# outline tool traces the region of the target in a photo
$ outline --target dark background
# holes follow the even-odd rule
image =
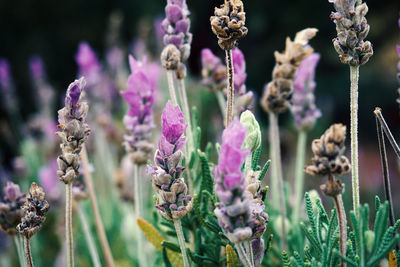
[[[26,120],[37,108],[33,102],[34,96],[29,77],[28,60],[34,53],[42,56],[46,66],[49,80],[61,97],[70,81],[76,77],[77,69],[74,58],[79,43],[83,40],[87,41],[102,58],[107,46],[106,36],[110,15],[114,12],[119,12],[123,18],[119,41],[128,48],[134,38],[151,33],[155,17],[162,17],[166,1],[152,0],[143,1],[135,0],[79,0],[58,1],[42,0],[26,0],[10,1],[0,0],[0,57],[7,58],[12,66],[12,71],[23,118]],[[322,109],[323,115],[312,133],[313,137],[319,136],[326,127],[333,122],[341,122],[349,126],[349,67],[340,63],[331,41],[336,35],[334,24],[328,18],[334,6],[326,0],[280,1],[244,0],[247,17],[248,36],[240,42],[240,46],[246,57],[248,78],[246,86],[260,96],[264,86],[270,79],[274,61],[273,50],[283,50],[286,36],[294,37],[296,32],[307,27],[316,27],[320,31],[310,43],[321,56],[317,72],[317,104]],[[361,176],[370,174],[371,167],[378,174],[380,170],[376,138],[375,121],[372,111],[377,106],[383,107],[383,112],[397,139],[400,127],[399,110],[396,100],[398,96],[396,76],[398,58],[395,51],[395,44],[400,42],[400,31],[397,26],[400,8],[400,0],[376,0],[367,2],[370,10],[367,17],[371,30],[367,40],[371,41],[374,47],[374,55],[368,63],[360,68],[360,120],[361,164]],[[215,6],[220,5],[223,1],[188,0],[192,23],[191,30],[194,36],[189,66],[192,77],[199,78],[200,72],[200,49],[207,47],[222,56],[222,51],[218,48],[216,40],[210,29],[209,18]],[[14,151],[6,151],[6,144],[0,142],[2,146],[3,160],[6,161],[13,156]],[[266,126],[268,117],[257,107],[258,115],[262,124]],[[289,124],[289,115],[284,115],[282,124]],[[2,106],[0,120],[5,120],[4,110]],[[367,160],[373,160],[373,164],[369,164]]]

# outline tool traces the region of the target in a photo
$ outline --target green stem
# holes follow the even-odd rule
[[[254,256],[252,247],[251,240],[250,240],[246,242],[246,247],[249,257],[250,262],[252,265],[253,267],[254,265]]]
[[[177,99],[175,91],[174,80],[174,71],[172,70],[167,70],[167,78],[169,91],[171,99],[172,105],[175,107],[177,104]]]
[[[107,266],[114,267],[114,262],[109,244],[106,235],[103,223],[102,222],[99,209],[95,192],[94,188],[92,175],[90,171],[88,157],[85,145],[83,145],[81,153],[81,161],[83,169],[83,175],[91,203],[92,208],[94,216],[97,233],[98,234],[103,253],[107,263]]]
[[[351,149],[352,181],[353,203],[353,208],[355,212],[356,216],[359,216],[359,181],[358,158],[358,90],[359,70],[359,66],[350,66],[351,95],[351,102],[350,106],[351,114]]]
[[[233,118],[233,113],[234,93],[234,71],[232,55],[232,50],[225,50],[226,54],[227,77],[227,96],[226,117],[226,123],[225,127],[228,127],[231,122]]]
[[[286,227],[285,223],[286,217],[286,212],[285,197],[283,185],[283,181],[281,161],[280,142],[278,123],[278,115],[273,112],[269,113],[270,125],[270,137],[271,155],[272,173],[273,175],[271,183],[273,187],[271,191],[273,199],[272,205],[277,209],[279,209],[281,214],[282,219],[281,228],[281,244],[282,250],[287,250],[286,239]],[[278,202],[279,206],[277,207]]]
[[[224,94],[222,90],[215,91],[217,99],[219,107],[221,111],[221,112],[224,122],[226,121],[226,116],[225,112],[226,108],[226,102]]]
[[[179,219],[175,219],[173,220],[179,244],[181,249],[181,253],[183,258],[184,263],[184,267],[190,267],[190,264],[189,259],[186,252],[186,247],[183,232],[181,222]]]
[[[65,201],[66,209],[65,220],[66,236],[67,256],[67,266],[72,267],[74,266],[74,262],[73,243],[72,220],[72,183],[68,183],[67,185],[66,183],[66,197]]]
[[[332,198],[334,198],[335,207],[337,212],[337,216],[339,225],[339,237],[340,253],[345,257],[346,257],[346,253],[347,233],[347,226],[346,215],[341,194],[338,195]],[[341,259],[341,267],[345,267],[346,266],[345,262]]]
[[[24,244],[25,254],[26,262],[28,267],[32,267],[34,266],[31,253],[30,240],[31,239],[26,236],[24,236]]]
[[[14,242],[16,247],[19,261],[21,267],[27,266],[25,261],[23,249],[21,245],[20,239],[18,234],[14,234],[13,237]]]
[[[185,86],[184,79],[177,79],[178,83],[178,89],[180,97],[180,100],[182,107],[183,112],[185,119],[186,124],[188,125],[186,129],[186,135],[188,139],[187,145],[188,149],[188,154],[187,161],[189,161],[189,158],[191,154],[194,149],[194,145],[193,138],[192,128],[190,116],[188,100]]]
[[[304,186],[304,172],[305,156],[306,146],[307,134],[305,130],[300,130],[298,134],[297,147],[296,155],[295,178],[295,189],[296,199],[294,208],[293,213],[293,221],[295,224],[299,224],[300,210],[302,205],[304,194],[303,190]]]
[[[89,250],[89,251],[92,261],[94,267],[101,267],[99,256],[97,252],[96,246],[92,236],[87,218],[82,208],[78,202],[77,204],[77,208],[80,220],[85,237]]]
[[[238,255],[244,267],[252,267],[253,265],[250,261],[245,252],[242,245],[239,243],[235,243],[235,247],[238,253]]]
[[[247,155],[245,163],[245,175],[247,175],[249,171],[250,169],[251,171],[252,159],[252,154],[250,150],[250,153]]]
[[[134,182],[135,204],[135,218],[136,216],[135,222],[140,216],[141,218],[141,205],[142,207],[141,198],[141,194],[139,178],[139,166],[136,164],[133,165],[134,169]],[[140,266],[147,266],[146,257],[144,249],[144,245],[142,233],[142,232],[137,225],[137,237],[136,235],[138,257]]]

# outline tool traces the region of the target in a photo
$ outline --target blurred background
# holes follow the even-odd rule
[[[9,102],[2,91],[0,111],[0,159],[3,173],[14,173],[19,164],[14,159],[20,155],[19,137],[13,129],[14,121],[28,122],[40,109],[29,69],[29,60],[35,55],[42,57],[47,73],[47,79],[55,93],[55,101],[52,114],[56,120],[56,111],[61,107],[67,85],[77,77],[78,69],[75,58],[80,43],[85,40],[93,49],[102,62],[106,61],[107,50],[114,45],[120,47],[126,55],[132,53],[139,57],[144,52],[157,61],[160,47],[157,38],[157,21],[163,18],[165,1],[113,0],[71,0],[67,1],[31,0],[8,1],[0,0],[0,58],[6,59],[10,65],[19,119],[6,111]],[[255,1],[244,1],[247,18],[248,35],[239,44],[245,56],[247,68],[247,89],[254,91],[259,98],[262,94],[264,85],[271,80],[271,73],[275,63],[273,55],[274,50],[283,51],[286,36],[294,37],[296,32],[307,27],[316,27],[320,31],[310,43],[321,56],[316,75],[317,86],[316,91],[317,104],[323,114],[310,134],[308,139],[319,137],[331,123],[340,122],[349,126],[349,67],[340,63],[331,41],[336,36],[335,25],[328,19],[333,7],[327,0]],[[360,69],[359,98],[359,118],[361,202],[371,202],[375,193],[383,198],[381,170],[373,111],[376,106],[382,107],[384,115],[396,139],[400,140],[400,123],[396,75],[398,58],[395,47],[400,41],[400,31],[398,24],[400,0],[370,0],[367,18],[371,28],[368,38],[374,46],[374,55],[367,64]],[[209,20],[215,6],[219,5],[222,1],[187,0],[191,13],[191,31],[193,35],[192,51],[189,60],[189,70],[191,81],[188,87],[191,102],[198,104],[201,115],[204,139],[217,140],[222,121],[213,122],[203,119],[213,110],[218,113],[217,103],[212,96],[203,96],[203,103],[193,99],[195,95],[207,89],[200,85],[201,73],[200,50],[207,47],[222,58],[223,53],[210,29]],[[281,118],[283,157],[290,167],[296,146],[296,132],[289,112]],[[399,164],[392,150],[388,148],[395,203],[399,203],[400,171]],[[264,158],[268,158],[267,117],[256,101],[255,111],[263,128]],[[319,179],[308,178],[307,191],[320,183]],[[347,186],[346,202],[350,203],[351,199],[349,179],[345,179]],[[287,169],[287,180],[292,181],[292,169]],[[216,106],[210,112],[205,106]],[[399,212],[400,207],[394,207]]]

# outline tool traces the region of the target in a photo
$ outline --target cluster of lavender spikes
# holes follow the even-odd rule
[[[131,70],[131,74],[128,79],[127,90],[121,93],[123,97],[129,104],[130,108],[123,120],[126,128],[131,134],[123,136],[125,140],[124,144],[127,151],[131,153],[131,158],[135,164],[142,165],[146,163],[150,158],[153,151],[153,145],[150,141],[152,129],[154,128],[152,109],[154,101],[154,93],[157,86],[157,81],[158,77],[149,71],[149,67],[147,64],[146,60],[141,62],[137,61],[130,55],[129,60]]]
[[[247,183],[245,175],[241,172],[241,167],[249,153],[249,149],[242,149],[243,144],[246,136],[246,130],[236,117],[231,124],[224,130],[222,137],[222,142],[218,164],[215,168],[214,175],[216,182],[216,187],[215,192],[221,202],[216,204],[215,213],[222,229],[231,242],[238,243],[259,238],[265,230],[265,224],[268,220],[268,216],[264,211],[265,207],[256,189],[259,182],[254,180],[255,175],[250,171]]]
[[[185,146],[186,139],[183,135],[187,126],[184,122],[184,117],[178,105],[173,108],[172,103],[168,101],[162,113],[162,135],[158,143],[158,150],[156,151],[154,160],[155,166],[148,165],[148,173],[152,175],[152,184],[159,197],[157,203],[156,207],[161,215],[170,220],[180,219],[188,213],[192,207],[191,197],[188,193],[188,189],[182,176],[184,168],[181,164],[181,160],[183,156],[181,149]]]
[[[65,100],[65,107],[58,111],[59,129],[57,133],[61,140],[61,144],[60,146],[63,154],[58,157],[57,161],[59,168],[57,173],[61,181],[67,184],[71,182],[76,178],[79,171],[80,162],[79,158],[79,154],[82,148],[83,143],[87,140],[90,130],[89,126],[84,122],[88,112],[88,106],[86,102],[81,101],[82,92],[86,82],[82,76],[82,78],[71,83],[68,88]]]
[[[292,103],[291,107],[291,111],[293,115],[295,124],[299,130],[311,128],[315,123],[317,119],[321,116],[321,111],[316,107],[315,102],[315,98],[314,91],[316,84],[314,80],[315,76],[315,70],[318,63],[320,57],[318,53],[313,53],[304,60],[303,61],[297,70],[294,81],[294,89],[291,101]]]

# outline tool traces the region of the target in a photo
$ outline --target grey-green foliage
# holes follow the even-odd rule
[[[305,198],[306,213],[308,218],[308,227],[305,223],[301,223],[301,227],[307,240],[302,254],[296,250],[290,258],[290,265],[288,265],[287,256],[282,253],[282,260],[286,266],[339,266],[341,259],[346,262],[347,266],[366,267],[378,266],[381,260],[387,257],[389,253],[394,247],[400,238],[396,233],[400,227],[400,220],[393,226],[388,227],[388,219],[389,207],[388,202],[382,203],[377,196],[375,202],[376,214],[373,229],[369,229],[369,206],[366,204],[360,208],[360,216],[358,219],[352,210],[350,213],[350,219],[352,227],[352,231],[348,233],[347,248],[347,255],[341,255],[339,251],[339,232],[336,211],[332,211],[331,219],[329,219],[319,199],[317,199],[314,207],[307,192]]]

